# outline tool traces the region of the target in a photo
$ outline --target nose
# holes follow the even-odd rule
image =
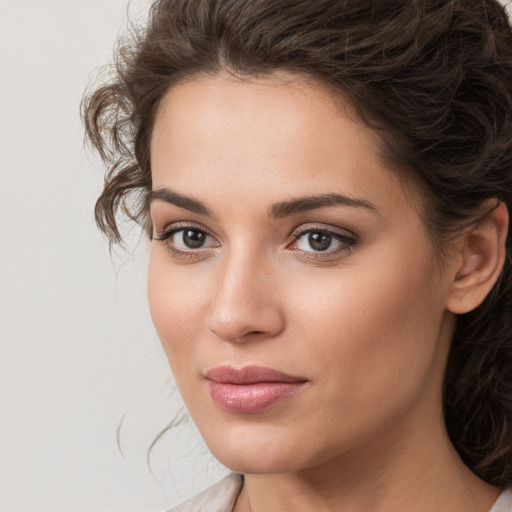
[[[216,336],[224,341],[232,343],[241,343],[251,340],[273,338],[285,328],[284,316],[280,306],[275,284],[274,273],[259,259],[243,255],[234,255],[220,266],[216,283],[216,288],[207,321],[207,326]]]

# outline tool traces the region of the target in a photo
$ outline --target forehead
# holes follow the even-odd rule
[[[155,121],[151,144],[153,188],[169,186],[178,191],[189,193],[192,189],[202,199],[214,197],[238,196],[255,197],[272,202],[299,195],[332,192],[356,196],[364,194],[369,201],[375,202],[376,196],[404,196],[399,177],[386,169],[380,156],[379,143],[375,133],[360,121],[349,103],[331,94],[325,87],[301,77],[282,75],[269,78],[254,78],[243,80],[227,75],[199,78],[178,84],[169,90],[161,102]]]

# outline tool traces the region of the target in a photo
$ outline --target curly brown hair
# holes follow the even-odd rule
[[[151,236],[148,214],[147,192],[152,188],[150,144],[153,122],[161,99],[173,84],[201,74],[216,74],[225,69],[239,76],[267,75],[280,69],[309,76],[350,99],[360,116],[380,137],[389,167],[415,177],[423,189],[427,206],[423,216],[430,233],[442,245],[459,227],[473,223],[482,203],[491,198],[503,203],[512,211],[512,32],[505,8],[496,0],[254,0],[157,0],[153,4],[147,26],[119,43],[116,54],[114,79],[85,95],[82,105],[87,137],[108,165],[103,191],[96,204],[96,221],[111,242],[121,242],[119,220],[123,213],[143,226]],[[470,313],[459,316],[445,376],[444,409],[449,436],[466,464],[482,479],[499,486],[512,485],[512,241],[509,227],[506,262],[501,277],[483,304]]]

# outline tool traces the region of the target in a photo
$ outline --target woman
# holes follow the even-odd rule
[[[151,238],[148,289],[152,317],[188,409],[213,454],[236,474],[175,510],[248,511],[512,511],[512,495],[506,488],[512,481],[512,284],[508,211],[512,205],[512,34],[504,9],[495,0],[317,0],[161,0],[154,2],[147,30],[119,49],[115,79],[90,94],[84,104],[87,135],[110,167],[96,211],[98,224],[114,243],[121,240],[117,216],[120,211],[141,224]]]

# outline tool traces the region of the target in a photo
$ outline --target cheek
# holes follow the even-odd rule
[[[294,311],[294,338],[302,363],[307,362],[308,374],[322,391],[320,400],[310,405],[309,418],[322,417],[324,432],[331,432],[333,440],[339,439],[339,431],[350,432],[363,437],[374,433],[383,425],[390,425],[421,402],[420,397],[440,393],[446,352],[439,346],[439,334],[444,311],[440,297],[428,268],[421,265],[409,265],[406,260],[385,270],[379,265],[366,267],[364,272],[356,272],[354,268],[344,276],[333,280],[321,290],[312,283],[295,294],[293,299]],[[314,420],[311,429],[316,428]]]
[[[149,261],[148,272],[148,299],[153,322],[168,357],[172,364],[172,359],[180,354],[185,353],[193,349],[195,334],[202,323],[199,321],[205,311],[206,287],[204,281],[199,282],[194,276],[193,266],[183,268],[174,272],[168,260],[159,248],[152,248]]]
[[[404,376],[420,375],[435,355],[444,309],[440,287],[435,281],[429,264],[415,254],[408,257],[390,258],[381,253],[381,257],[358,268],[349,266],[336,276],[323,282],[323,287],[316,282],[303,282],[302,288],[289,297],[297,333],[295,339],[309,339],[309,347],[304,344],[304,349],[312,351],[310,357],[319,360],[319,368],[327,368],[343,380],[349,375],[363,387],[374,386],[378,379],[394,381],[394,372]]]

